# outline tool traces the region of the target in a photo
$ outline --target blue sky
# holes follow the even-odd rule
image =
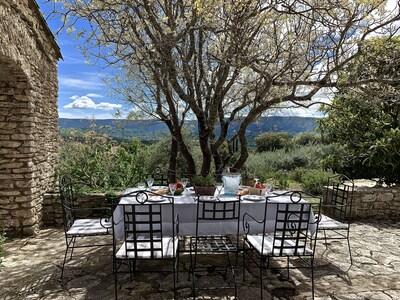
[[[113,115],[117,109],[127,110],[126,105],[120,101],[118,102],[107,95],[107,88],[102,79],[107,74],[107,70],[86,63],[85,59],[78,49],[79,41],[68,35],[64,31],[61,35],[57,36],[56,39],[64,59],[59,61],[58,66],[59,91],[58,108],[60,118],[92,118],[99,119],[114,118]],[[51,10],[51,5],[44,0],[36,0],[46,18]],[[49,18],[47,21],[50,28],[54,33],[60,26],[59,19]]]

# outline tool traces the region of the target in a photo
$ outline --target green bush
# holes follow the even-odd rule
[[[322,170],[317,169],[313,170],[306,170],[301,177],[301,181],[303,189],[304,190],[312,194],[318,195],[322,195],[324,185],[326,185],[329,177],[333,175],[333,173],[324,171]]]
[[[279,170],[272,174],[273,182],[273,186],[276,188],[281,189],[285,189],[289,187],[289,175],[287,171]]]
[[[256,137],[256,144],[257,152],[272,151],[289,147],[291,143],[291,138],[288,132],[266,132]]]
[[[71,176],[78,190],[90,190],[103,191],[124,189],[137,183],[143,177],[143,165],[141,160],[139,160],[139,153],[142,149],[143,145],[136,140],[122,146],[114,144],[107,136],[99,135],[93,132],[89,132],[83,136],[82,140],[76,141],[73,139],[66,140],[61,143],[60,152],[60,174]]]
[[[292,142],[296,145],[302,146],[309,145],[317,144],[321,143],[321,135],[316,133],[310,132],[304,132],[298,134],[292,138]]]

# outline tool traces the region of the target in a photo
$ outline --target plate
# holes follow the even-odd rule
[[[265,196],[259,195],[246,195],[242,197],[243,200],[258,201],[262,201],[266,199]]]
[[[164,197],[158,196],[150,196],[148,199],[149,202],[162,202],[166,200]]]
[[[168,189],[168,187],[166,186],[152,186],[151,189],[153,191],[161,190],[164,189]]]
[[[217,199],[213,196],[200,196],[199,199],[205,201],[210,201],[215,200]]]

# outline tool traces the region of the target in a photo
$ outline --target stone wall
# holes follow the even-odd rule
[[[354,191],[352,215],[353,219],[381,219],[400,220],[400,195],[399,188],[379,187],[356,186]]]
[[[44,195],[43,208],[43,215],[42,220],[44,225],[49,226],[63,226],[63,219],[61,205],[59,195],[58,193],[47,193]],[[82,208],[86,208],[105,207],[111,204],[112,202],[110,198],[101,193],[95,194],[82,195],[78,196],[75,203],[76,206]],[[87,214],[83,215],[81,213],[80,217],[93,217],[88,209]]]
[[[18,233],[33,234],[38,230],[41,222],[43,197],[44,193],[53,189],[58,147],[58,123],[57,100],[58,87],[57,74],[57,63],[61,56],[59,49],[41,14],[35,0],[0,0],[0,228],[4,227],[6,223],[12,225],[8,229]]]

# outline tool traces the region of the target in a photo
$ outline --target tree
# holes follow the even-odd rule
[[[320,128],[325,137],[330,141],[344,145],[347,154],[337,160],[341,163],[335,165],[336,171],[346,172],[354,177],[369,178],[378,178],[387,184],[400,183],[400,85],[396,83],[390,84],[369,83],[367,75],[383,78],[395,78],[400,72],[400,37],[396,36],[391,39],[374,38],[365,42],[361,49],[359,58],[350,66],[349,71],[342,80],[364,82],[354,87],[340,90],[333,101],[331,106],[323,106],[322,111],[328,116],[320,120]]]
[[[170,171],[175,172],[177,152],[180,151],[187,162],[189,173],[196,173],[196,163],[182,133],[186,119],[195,119],[198,123],[198,138],[202,153],[200,173],[204,175],[210,173],[213,161],[217,173],[221,172],[233,155],[233,148],[228,157],[222,158],[219,151],[226,140],[229,144],[238,138],[240,142],[240,154],[231,169],[241,169],[248,156],[246,130],[249,125],[268,110],[289,102],[295,105],[309,106],[313,96],[323,88],[334,88],[348,84],[337,81],[338,76],[359,54],[358,44],[372,34],[394,35],[398,28],[390,27],[399,17],[398,13],[382,11],[385,1],[312,1],[203,0],[167,0],[163,1],[143,0],[60,0],[64,5],[65,22],[69,25],[85,19],[91,27],[77,31],[77,35],[86,38],[86,53],[92,57],[98,58],[115,67],[114,87],[116,94],[133,105],[140,115],[159,119],[167,125],[171,134]],[[229,136],[229,127],[234,122],[239,122],[239,129]]]

